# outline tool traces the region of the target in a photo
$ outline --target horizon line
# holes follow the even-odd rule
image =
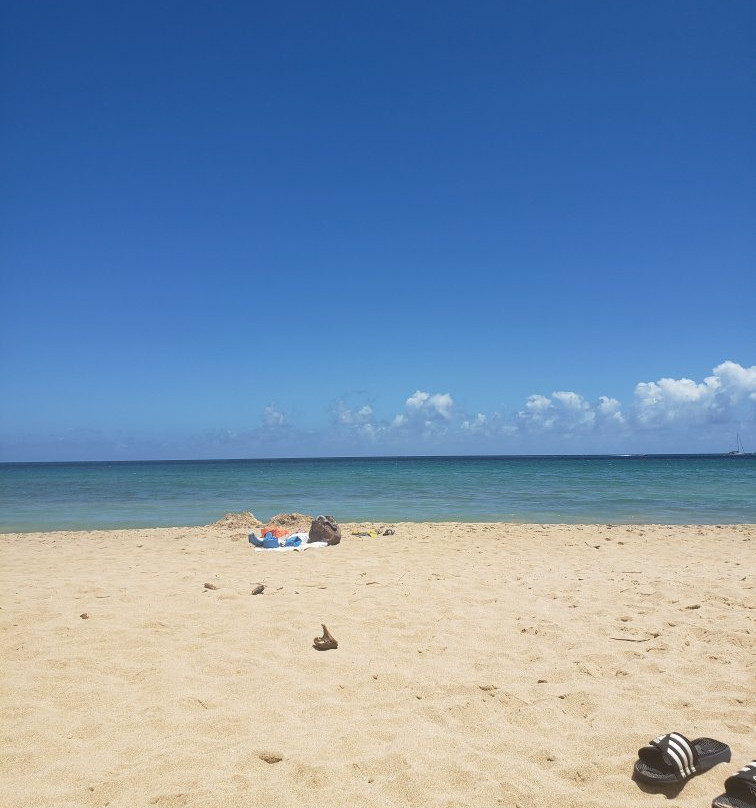
[[[224,462],[269,462],[292,461],[385,460],[461,459],[523,459],[546,458],[619,458],[635,459],[646,458],[703,457],[741,457],[756,456],[756,453],[748,452],[735,455],[728,452],[650,452],[648,453],[569,453],[483,454],[380,455],[329,455],[262,457],[175,458],[165,458],[66,460],[0,460],[0,465],[31,465],[115,463],[125,464],[148,463],[201,463]]]

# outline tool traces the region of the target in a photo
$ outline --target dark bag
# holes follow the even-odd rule
[[[325,542],[330,545],[335,545],[341,542],[341,529],[332,516],[321,516],[313,520],[309,532],[309,542]]]

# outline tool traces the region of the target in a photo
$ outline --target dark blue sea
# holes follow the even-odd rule
[[[250,511],[263,521],[280,512],[326,513],[341,521],[500,521],[518,523],[756,523],[756,456],[679,455],[671,456],[640,456],[438,457],[50,463],[0,463],[0,532],[13,532],[200,525],[215,521],[228,512]]]

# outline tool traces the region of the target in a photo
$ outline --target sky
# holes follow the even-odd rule
[[[570,0],[438,2],[102,2],[5,0],[0,21],[0,184],[0,461],[102,460],[380,455],[711,452],[756,448],[756,8],[752,0]]]

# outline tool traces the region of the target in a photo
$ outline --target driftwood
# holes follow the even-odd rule
[[[323,636],[314,638],[313,643],[313,647],[318,650],[323,650],[336,649],[338,646],[338,642],[330,633],[325,625],[321,623],[323,631]]]

